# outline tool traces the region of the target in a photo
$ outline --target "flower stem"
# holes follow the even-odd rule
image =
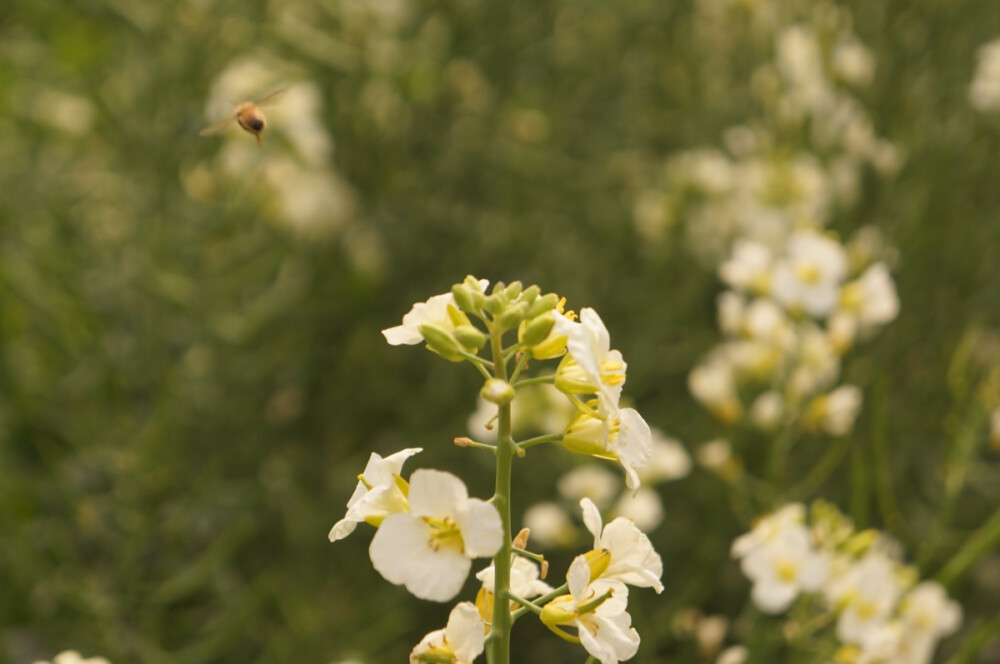
[[[500,406],[497,421],[498,432],[496,448],[496,477],[493,504],[500,513],[503,532],[502,546],[494,558],[494,596],[493,619],[490,632],[488,658],[490,664],[509,664],[512,618],[509,595],[512,546],[512,534],[510,500],[512,461],[517,448],[511,436],[511,407],[508,403]],[[491,325],[491,346],[494,363],[494,377],[507,381],[506,360],[503,355],[501,341],[502,332],[499,327]]]

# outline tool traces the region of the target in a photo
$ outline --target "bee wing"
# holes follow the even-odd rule
[[[255,102],[254,103],[258,106],[263,106],[272,104],[276,102],[288,91],[289,87],[287,86],[272,92],[260,100]]]
[[[202,129],[199,133],[199,135],[204,136],[219,133],[224,130],[237,118],[233,115]]]

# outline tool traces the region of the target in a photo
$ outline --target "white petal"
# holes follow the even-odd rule
[[[578,602],[583,598],[587,590],[590,580],[591,571],[584,556],[580,555],[573,560],[567,574],[567,580],[570,592],[575,600]]]
[[[407,448],[383,458],[376,453],[372,454],[364,472],[364,477],[370,486],[375,486],[394,481],[394,475],[400,475],[404,461],[422,451],[422,448]]]
[[[393,327],[382,330],[382,334],[390,345],[412,345],[417,344],[423,341],[423,337],[417,330],[401,325]]]
[[[446,635],[449,646],[460,662],[471,662],[484,651],[485,636],[484,625],[474,604],[466,601],[460,603],[453,608],[450,614],[446,629]]]
[[[753,586],[751,595],[754,602],[761,611],[771,614],[777,614],[788,608],[798,595],[798,587],[789,584],[757,582]]]
[[[418,598],[441,602],[451,600],[460,590],[471,567],[471,560],[454,548],[443,547],[436,551],[430,546],[431,530],[421,519],[411,514],[396,514],[386,518],[372,539],[369,552],[374,567],[386,580],[397,585],[403,585]]]
[[[602,528],[602,519],[599,511],[596,506],[590,499],[586,497],[580,500],[580,504],[583,514],[583,520],[585,525],[594,537],[594,548],[599,548],[599,544]]]
[[[468,499],[461,507],[456,517],[456,522],[460,530],[465,546],[465,554],[470,557],[493,557],[503,544],[503,527],[498,510],[490,503],[477,499]]]
[[[643,533],[629,520],[623,517],[618,517],[605,528],[600,541],[601,546],[611,553],[611,562],[603,576],[616,579],[633,586],[654,588],[657,593],[662,592],[663,586],[660,580],[663,570],[662,560],[653,548],[647,536]]]
[[[409,503],[412,513],[419,516],[443,517],[447,516],[454,517],[459,506],[469,499],[467,490],[462,480],[448,472],[431,469],[420,469],[413,472],[410,478]]]
[[[343,539],[352,533],[355,529],[357,522],[352,520],[342,519],[335,524],[329,533],[328,537],[331,542],[337,541]]]

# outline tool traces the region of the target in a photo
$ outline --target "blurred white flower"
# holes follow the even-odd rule
[[[874,637],[885,622],[889,620],[904,589],[896,570],[896,563],[883,553],[873,549],[848,569],[845,574],[832,578],[828,594],[836,598],[835,606],[842,606],[836,629],[838,638],[847,643],[864,644]]]
[[[780,393],[774,390],[769,390],[757,396],[750,407],[750,418],[756,426],[763,430],[772,430],[778,427],[784,417],[785,411],[784,399]]]
[[[786,255],[776,263],[773,275],[773,296],[786,307],[793,311],[800,310],[816,318],[824,318],[835,310],[840,285],[847,273],[847,255],[842,245],[837,241],[818,233],[808,232],[798,232],[789,241]]]
[[[894,282],[884,261],[871,265],[857,280],[844,284],[840,296],[842,310],[855,316],[861,329],[869,329],[889,323],[898,315],[900,306]]]
[[[684,446],[676,439],[664,435],[662,431],[654,427],[651,431],[652,437],[652,455],[648,463],[638,470],[642,482],[654,484],[679,479],[685,477],[690,473],[691,465],[691,458]]]
[[[563,497],[571,501],[576,502],[585,497],[590,499],[601,508],[607,508],[621,485],[618,477],[604,466],[596,464],[587,464],[578,467],[563,475],[558,481],[558,490]]]
[[[738,239],[734,242],[731,257],[719,267],[720,278],[727,284],[734,288],[748,293],[767,294],[770,290],[774,258],[771,249],[764,244],[746,239]]]
[[[767,613],[779,613],[787,609],[802,591],[812,591],[820,588],[827,577],[827,562],[824,556],[813,549],[810,543],[808,531],[802,524],[789,521],[778,521],[779,528],[755,546],[746,546],[746,540],[739,546],[734,542],[734,553],[739,552],[741,570],[753,582],[752,597],[758,608]]]
[[[110,664],[106,658],[102,657],[83,658],[78,651],[71,650],[59,653],[53,659],[51,664]],[[39,660],[33,664],[49,664],[48,662]]]
[[[855,86],[865,86],[870,83],[874,73],[874,60],[870,50],[858,41],[851,40],[839,42],[834,48],[832,59],[832,66],[835,73],[844,81]]]
[[[530,529],[532,540],[543,548],[568,546],[574,543],[577,537],[577,529],[573,524],[565,510],[556,503],[548,502],[542,502],[529,507],[525,512],[522,519],[524,526]]]
[[[739,645],[735,645],[727,648],[720,654],[715,664],[744,664],[748,656],[748,650],[745,646]]]
[[[624,493],[619,499],[612,510],[613,516],[626,518],[634,523],[636,527],[645,532],[653,531],[663,520],[664,510],[662,501],[658,493],[652,489],[643,487],[633,493]]]
[[[411,512],[393,514],[385,518],[372,539],[369,551],[373,566],[389,582],[406,587],[414,596],[434,601],[448,601],[459,592],[469,573],[472,558],[491,557],[501,548],[503,533],[499,512],[493,505],[485,501],[468,497],[467,488],[459,478],[447,472],[420,468],[411,475],[408,499]]]
[[[808,406],[804,417],[806,426],[815,429],[821,429],[832,436],[842,436],[851,432],[861,407],[863,399],[861,391],[857,386],[849,385],[843,385],[826,394],[815,398]]]
[[[1000,39],[985,44],[979,47],[977,54],[977,64],[969,92],[970,102],[975,109],[982,111],[992,111],[1000,109]]]

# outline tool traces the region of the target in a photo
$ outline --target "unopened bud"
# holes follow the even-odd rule
[[[500,316],[499,321],[501,328],[505,330],[512,329],[518,326],[524,318],[528,306],[523,303],[517,303],[506,308]]]
[[[530,533],[530,529],[526,528],[522,528],[515,537],[512,542],[512,546],[517,549],[526,550],[528,540]]]
[[[504,295],[511,301],[516,300],[520,295],[523,289],[523,284],[519,281],[514,281],[506,287],[504,291]]]
[[[473,442],[471,438],[465,437],[456,437],[453,442],[456,446],[461,447],[469,447]]]
[[[485,298],[483,308],[493,316],[499,316],[504,310],[504,302],[500,294],[494,294]]]
[[[461,361],[462,357],[458,354],[460,349],[459,345],[455,338],[448,332],[439,326],[428,323],[420,326],[419,330],[430,349],[435,352],[452,361]]]
[[[522,323],[519,329],[519,342],[525,346],[531,347],[541,343],[548,337],[554,326],[555,320],[555,315],[547,312],[546,313]]]
[[[549,293],[535,299],[530,305],[526,314],[526,318],[534,318],[547,311],[555,309],[559,302],[559,296],[554,293]]]
[[[477,350],[481,349],[486,343],[486,336],[478,329],[471,325],[461,325],[456,327],[453,333],[456,340],[465,348]]]
[[[535,301],[540,294],[540,289],[536,284],[524,289],[519,299],[529,305]]]
[[[480,291],[474,291],[464,284],[455,284],[452,288],[451,292],[459,309],[465,312],[471,313],[477,311],[486,297]]]
[[[498,405],[508,404],[515,397],[515,390],[510,384],[503,380],[495,378],[491,378],[485,383],[480,393],[483,398]]]

